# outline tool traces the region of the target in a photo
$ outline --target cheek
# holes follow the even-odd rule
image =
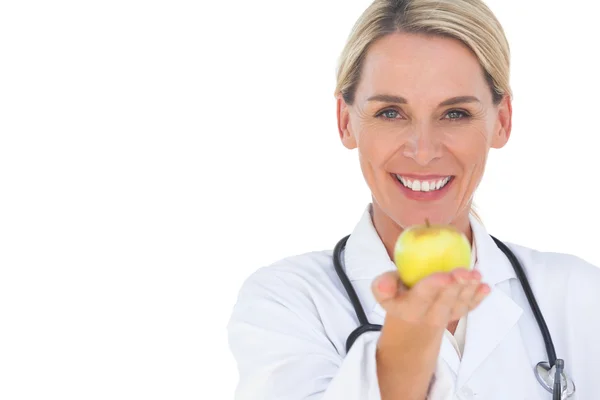
[[[481,127],[477,128],[473,127],[472,129],[466,130],[460,134],[449,138],[446,142],[448,148],[454,155],[457,158],[458,162],[468,169],[482,167],[485,163],[490,146],[489,139],[490,135]]]
[[[356,136],[359,155],[363,164],[368,164],[373,168],[383,168],[386,164],[397,152],[397,144],[394,139],[394,135],[386,135],[378,129],[371,129],[367,126],[363,126]]]
[[[351,120],[360,158],[362,164],[369,164],[372,168],[385,169],[386,164],[392,159],[397,156],[398,149],[402,146],[403,131],[396,125],[364,116],[355,116]]]
[[[484,130],[480,129],[469,133],[471,134],[463,140],[454,142],[451,150],[462,170],[462,178],[460,181],[460,191],[464,193],[463,199],[466,201],[470,198],[482,179],[489,150],[489,139]]]

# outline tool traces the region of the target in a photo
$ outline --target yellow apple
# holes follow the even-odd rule
[[[448,225],[431,225],[427,220],[424,225],[415,225],[405,229],[396,241],[394,252],[394,261],[396,265],[401,279],[406,286],[411,287],[423,278],[437,272],[449,272],[459,267],[469,268],[471,261],[471,246],[465,235],[452,226]]]

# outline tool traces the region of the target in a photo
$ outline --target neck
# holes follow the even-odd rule
[[[387,251],[388,255],[392,258],[396,241],[399,235],[403,232],[404,228],[402,227],[389,217],[378,205],[375,201],[373,201],[372,212],[372,218],[374,226]],[[469,207],[467,211],[454,220],[451,224],[463,233],[467,238],[470,243],[472,243],[472,232],[469,219]]]

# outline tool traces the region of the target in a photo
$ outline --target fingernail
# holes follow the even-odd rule
[[[484,285],[478,289],[477,293],[480,297],[481,296],[485,297],[490,294],[491,290],[491,289],[488,285]]]
[[[380,279],[377,283],[377,287],[380,292],[390,292],[391,290],[391,286],[389,282],[388,282],[384,279]]]

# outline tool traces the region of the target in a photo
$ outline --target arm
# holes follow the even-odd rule
[[[413,399],[418,400],[427,399],[433,380],[434,373],[437,365],[438,356],[443,336],[443,329],[428,329],[412,326],[401,319],[391,316],[387,316],[381,335],[379,339],[376,357],[378,378],[382,400],[392,400],[401,398],[407,400]]]
[[[378,333],[371,332],[361,336],[355,343],[347,355],[343,357],[329,340],[323,329],[315,323],[319,319],[311,319],[312,312],[302,299],[290,293],[294,289],[283,285],[276,277],[262,275],[260,283],[254,276],[243,285],[228,326],[230,348],[238,365],[239,379],[235,400],[380,400],[375,360]],[[284,289],[285,293],[278,293],[274,288]]]

